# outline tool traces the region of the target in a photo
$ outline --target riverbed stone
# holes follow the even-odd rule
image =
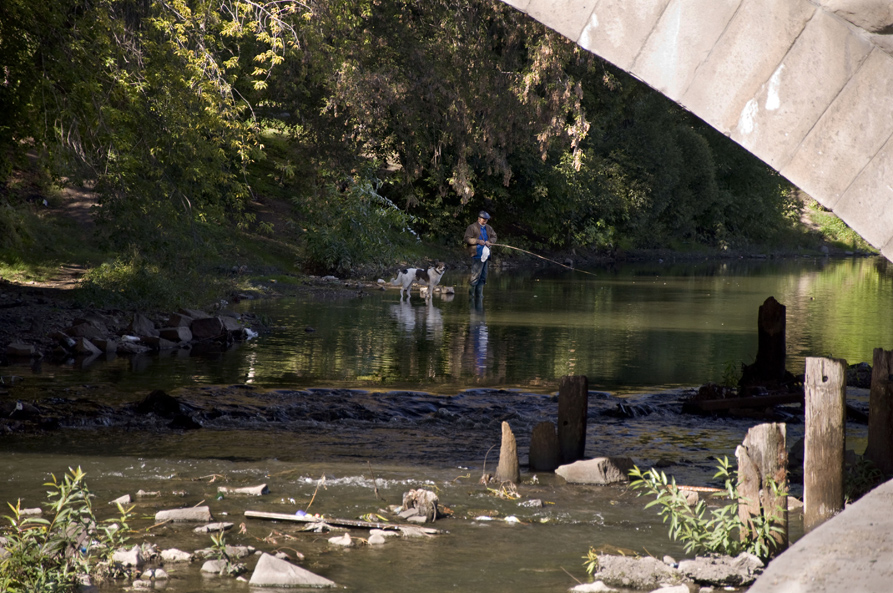
[[[236,495],[259,496],[269,494],[269,490],[266,483],[255,486],[234,488],[223,486],[218,486],[218,492],[223,494]]]
[[[229,522],[217,522],[211,523],[202,526],[196,527],[193,531],[198,534],[202,534],[222,532],[229,530],[233,527],[233,523]]]
[[[34,357],[37,353],[35,346],[16,341],[9,344],[6,349],[6,354],[15,357]]]
[[[182,342],[190,342],[193,338],[192,332],[189,327],[179,326],[174,327],[166,327],[159,330],[161,338],[177,343]]]
[[[123,506],[131,504],[132,500],[129,494],[126,494],[113,500],[108,504],[119,504]]]
[[[175,313],[170,315],[166,323],[167,327],[184,327],[188,328],[194,320],[194,317],[193,317],[179,313]]]
[[[370,535],[367,541],[369,545],[380,545],[386,543],[386,538],[382,535],[377,533],[375,534],[370,534]]]
[[[605,554],[598,554],[598,568],[592,576],[611,586],[650,590],[666,585],[675,585],[683,582],[683,577],[681,572],[668,566],[660,560],[652,557],[617,556]]]
[[[112,557],[112,561],[123,566],[139,567],[145,562],[140,547],[135,545],[130,549],[120,549],[115,551]]]
[[[617,593],[618,590],[605,584],[603,581],[595,581],[592,583],[581,584],[571,588],[570,591],[577,593]]]
[[[194,555],[188,552],[183,551],[176,548],[161,551],[161,557],[164,562],[177,563],[188,563],[193,561]]]
[[[751,584],[762,571],[764,564],[755,555],[744,552],[735,557],[717,556],[697,557],[693,560],[684,560],[679,562],[679,571],[694,581],[700,584],[728,586],[741,586]]]
[[[333,537],[328,540],[331,545],[341,546],[346,547],[352,547],[353,543],[352,539],[349,533],[346,533],[341,536]]]
[[[198,341],[216,338],[224,332],[224,323],[217,317],[208,317],[204,319],[195,319],[190,327],[193,334],[194,339]]]
[[[556,473],[570,483],[605,485],[629,481],[629,472],[635,465],[631,459],[626,457],[598,457],[593,459],[577,461],[573,463],[560,466],[556,469]]]
[[[156,523],[164,521],[179,522],[197,522],[208,523],[213,520],[208,506],[200,506],[198,507],[163,510],[156,513],[155,518]]]
[[[136,405],[136,412],[143,414],[153,413],[164,418],[171,418],[180,413],[181,409],[179,401],[162,390],[154,390]]]
[[[128,333],[141,337],[157,337],[159,333],[154,324],[149,318],[141,314],[136,313],[127,328]]]
[[[326,578],[268,554],[264,553],[260,558],[249,582],[249,586],[262,587],[297,588],[301,587],[320,588],[336,587],[336,583]]]
[[[106,336],[110,333],[107,328],[97,323],[88,321],[84,321],[72,326],[65,330],[66,334],[74,338],[98,339]]]
[[[244,558],[253,554],[257,551],[253,546],[229,545],[225,545],[225,553],[231,558],[239,559]],[[195,551],[195,556],[204,559],[214,558],[219,552],[213,548],[205,548]]]
[[[223,573],[226,569],[227,565],[227,561],[220,559],[212,559],[214,560],[209,560],[204,563],[201,568],[201,572],[211,574],[219,574]]]

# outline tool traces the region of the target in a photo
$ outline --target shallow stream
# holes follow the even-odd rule
[[[569,486],[553,475],[522,472],[521,501],[499,499],[479,482],[491,446],[486,471],[495,469],[501,421],[511,423],[524,464],[532,426],[556,416],[555,390],[562,375],[587,374],[591,390],[586,454],[631,456],[641,468],[658,465],[684,485],[714,485],[715,457],[731,456],[754,419],[693,417],[678,412],[685,389],[726,378],[755,357],[757,308],[770,294],[787,306],[788,370],[802,374],[804,356],[832,355],[853,362],[871,361],[872,348],[891,346],[893,283],[883,260],[807,260],[663,263],[594,270],[595,276],[538,269],[496,271],[487,287],[482,309],[468,304],[461,274],[448,272],[442,284],[456,286],[456,297],[400,303],[397,291],[367,291],[362,297],[333,299],[297,298],[244,301],[234,307],[269,318],[274,330],[218,356],[188,356],[189,352],[96,362],[86,367],[3,367],[0,376],[19,376],[9,395],[28,399],[87,400],[99,406],[126,406],[158,388],[180,398],[204,428],[184,432],[104,420],[102,415],[76,429],[0,437],[0,500],[23,498],[24,506],[39,506],[48,476],[80,464],[100,502],[142,490],[161,492],[158,498],[138,498],[133,529],[145,534],[157,509],[209,504],[216,518],[236,524],[226,541],[266,549],[300,550],[306,557],[301,565],[353,591],[563,591],[585,577],[581,558],[590,546],[611,546],[645,554],[682,556],[682,546],[669,541],[659,517],[624,487]],[[298,533],[298,526],[243,518],[245,509],[292,513],[312,503],[310,511],[351,520],[401,501],[403,493],[418,486],[433,489],[454,515],[434,524],[448,533],[423,540],[390,541],[382,547],[330,548],[327,535]],[[248,591],[247,583],[201,576],[196,565],[172,569],[171,591]],[[189,526],[165,525],[146,532],[161,547],[208,548],[210,537],[193,535]],[[217,497],[217,485],[248,486],[267,482],[272,494],[259,498]],[[864,450],[865,426],[848,424],[848,449]],[[793,407],[787,442],[802,436],[802,418]],[[850,389],[849,402],[865,409],[868,395]],[[518,505],[530,498],[545,502],[539,509]],[[794,538],[799,534],[799,519],[792,515]]]

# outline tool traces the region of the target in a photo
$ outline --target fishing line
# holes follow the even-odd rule
[[[580,270],[573,267],[558,262],[529,251],[519,248],[503,244],[495,244],[495,243],[491,246],[503,247],[516,250],[533,256],[546,261],[560,266],[569,269],[573,271],[590,275],[596,277],[596,274],[591,273],[584,270]]]

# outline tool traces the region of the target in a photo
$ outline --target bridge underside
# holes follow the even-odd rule
[[[893,3],[888,0],[503,0],[648,84],[742,145],[833,212],[893,261]]]

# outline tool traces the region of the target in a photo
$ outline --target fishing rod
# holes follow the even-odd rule
[[[491,246],[498,247],[502,247],[516,250],[533,256],[551,263],[564,267],[573,271],[595,276],[597,275],[584,270],[580,270],[573,267],[558,262],[529,251],[509,245],[492,243]]]

